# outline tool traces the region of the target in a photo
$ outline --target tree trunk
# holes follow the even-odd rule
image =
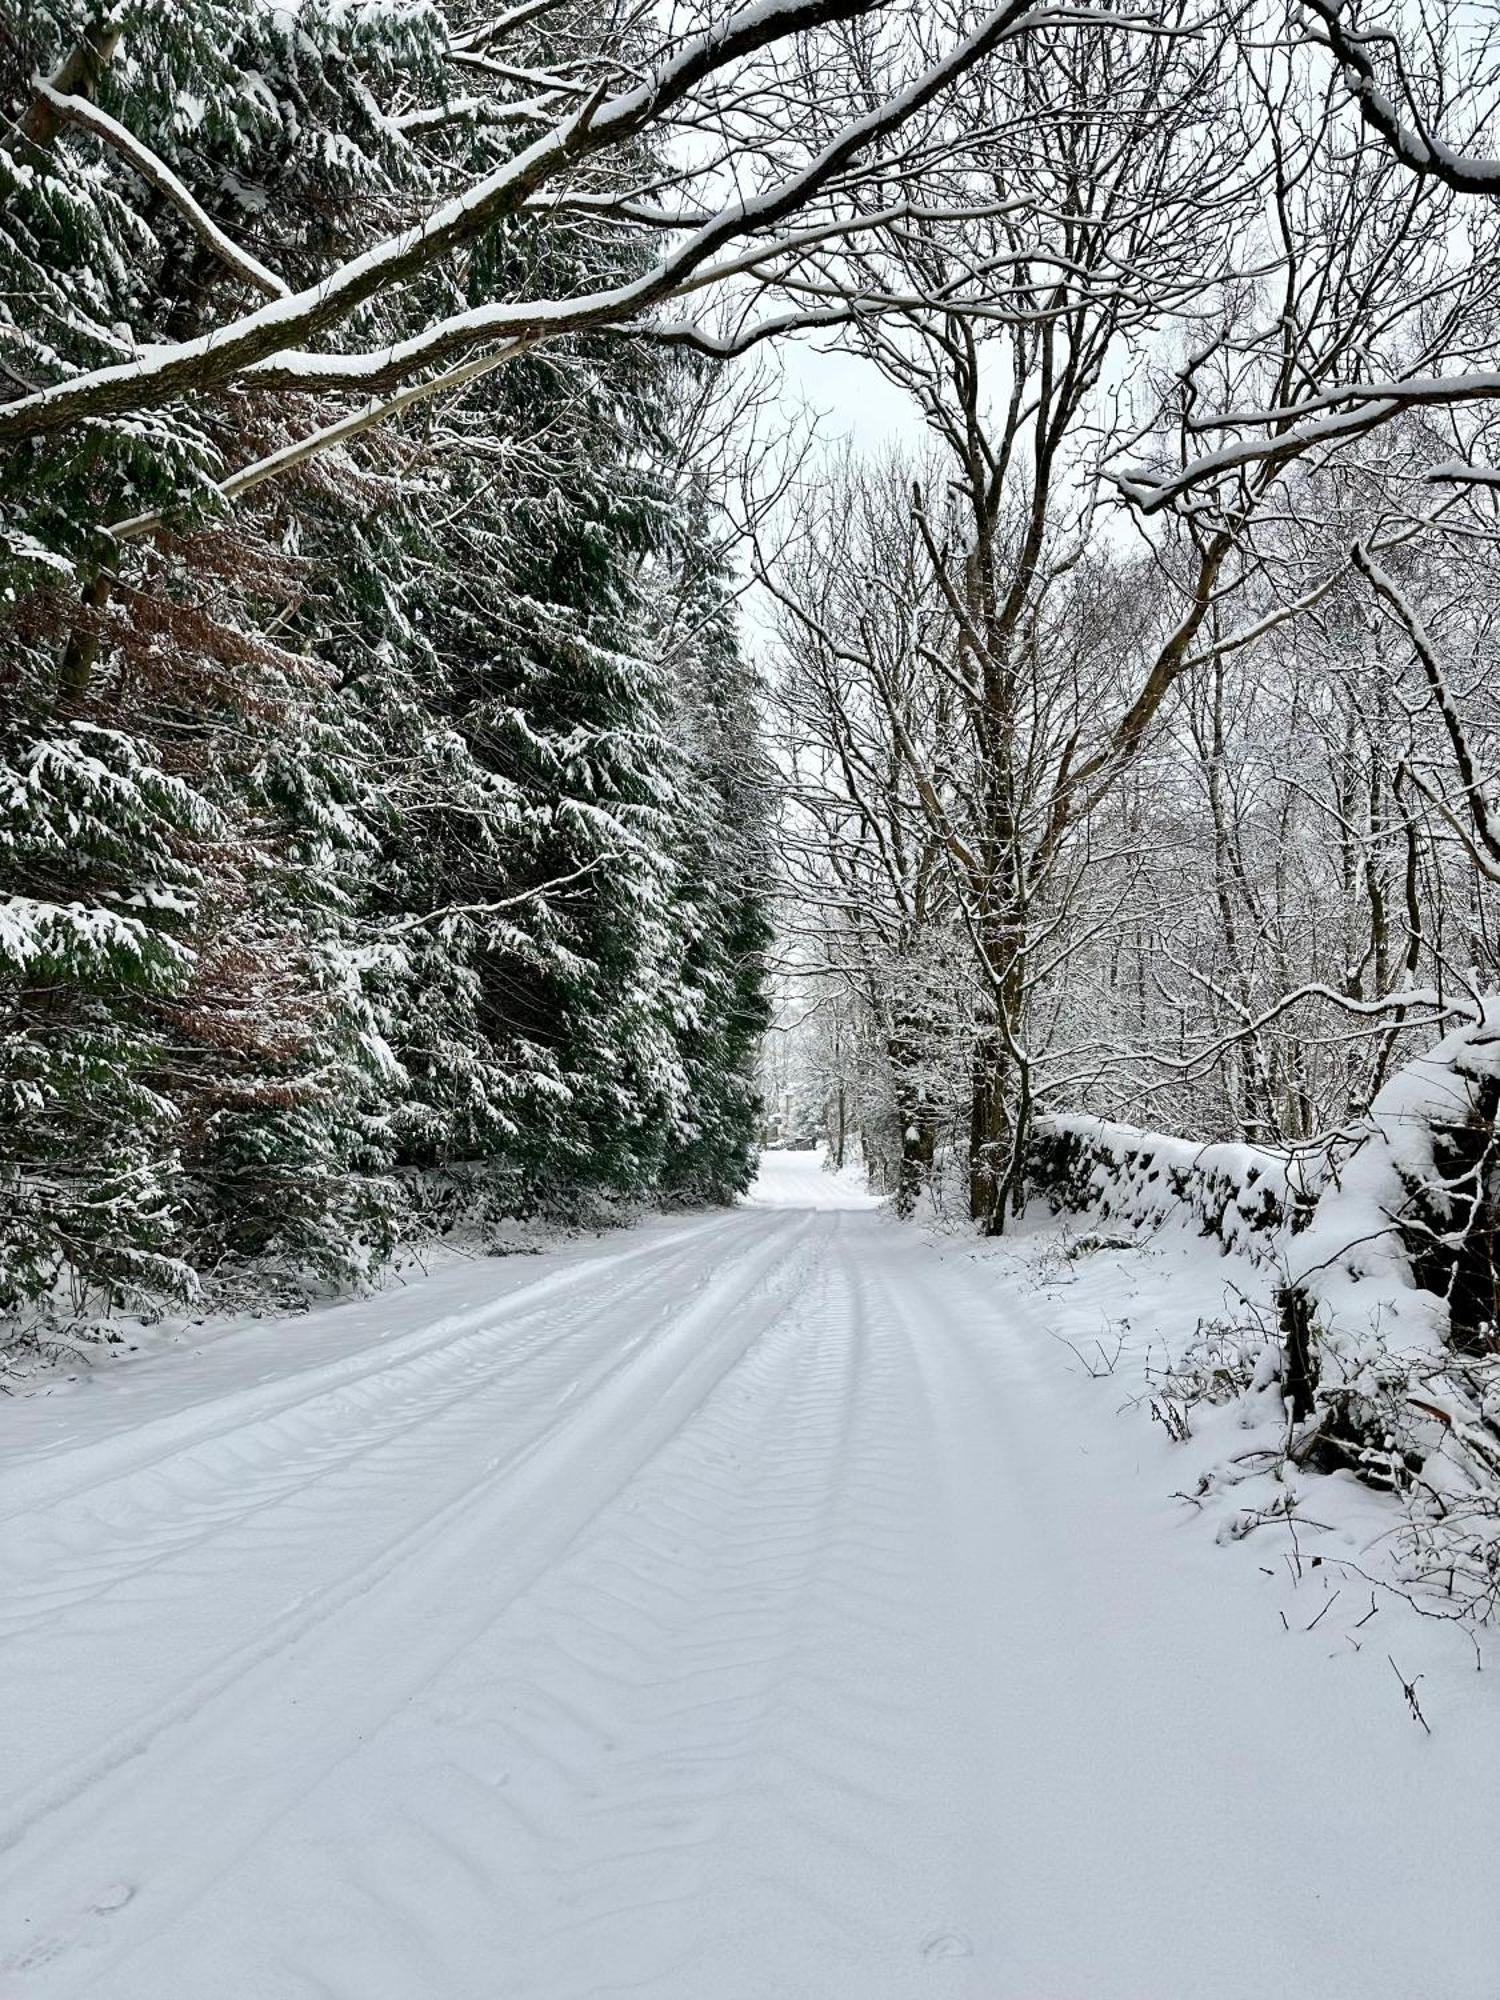
[[[1004,1234],[1008,1216],[1020,1210],[1021,1168],[1030,1114],[1030,1080],[1021,1031],[1024,996],[1026,911],[1018,895],[1008,892],[1001,908],[987,911],[981,927],[984,966],[991,986],[992,1025],[982,1027],[975,1041],[970,1118],[970,1214],[986,1237]]]
[[[1278,1303],[1283,1340],[1282,1359],[1282,1390],[1292,1419],[1299,1422],[1312,1413],[1315,1406],[1315,1390],[1317,1379],[1316,1355],[1309,1302],[1299,1287],[1289,1285],[1279,1290]]]
[[[971,1104],[969,1152],[970,1215],[985,1235],[1003,1234],[1005,1201],[1002,1190],[1010,1147],[1010,1126],[1006,1096],[1005,1053],[999,1036],[990,1031],[979,1036],[975,1048]]]
[[[896,1213],[904,1217],[912,1213],[931,1178],[936,1149],[937,1115],[923,1080],[924,1052],[918,1043],[906,1037],[895,1037],[888,1044],[888,1056],[894,1076],[894,1097],[901,1128],[895,1194]]]

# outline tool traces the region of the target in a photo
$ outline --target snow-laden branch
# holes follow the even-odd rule
[[[1222,982],[1175,955],[1169,954],[1171,964],[1236,1018],[1236,1024],[1187,1054],[1175,1057],[1160,1049],[1122,1049],[1115,1052],[1118,1062],[1151,1066],[1162,1072],[1187,1076],[1217,1065],[1236,1046],[1255,1039],[1292,1010],[1310,1002],[1322,1002],[1354,1020],[1370,1023],[1372,1029],[1395,1014],[1404,1024],[1428,1026],[1456,1018],[1465,1018],[1469,1011],[1463,996],[1445,995],[1430,987],[1408,987],[1364,1000],[1344,993],[1324,982],[1309,982],[1278,997],[1274,1003],[1253,1012]],[[1411,1009],[1428,1009],[1415,1024],[1411,1018]]]
[[[1438,180],[1458,192],[1500,196],[1500,162],[1463,153],[1427,129],[1409,102],[1407,117],[1380,85],[1370,48],[1393,41],[1388,34],[1363,33],[1346,20],[1346,0],[1303,0],[1320,24],[1322,38],[1340,63],[1343,82],[1358,106],[1363,121],[1401,162],[1419,174]]]
[[[224,232],[171,168],[118,121],[84,97],[63,93],[45,79],[36,78],[33,85],[39,99],[46,103],[61,120],[86,130],[120,155],[151,186],[173,206],[195,236],[232,271],[262,294],[277,299],[289,297],[288,284]]]
[[[1463,460],[1448,460],[1430,466],[1423,475],[1429,483],[1436,485],[1451,485],[1462,488],[1500,488],[1500,468],[1487,465],[1476,465]]]
[[[461,96],[441,105],[418,108],[395,115],[389,121],[392,129],[408,137],[466,121],[482,124],[526,123],[543,115],[545,108],[539,100],[520,100],[501,105],[489,99]]]
[[[1243,408],[1191,419],[1187,429],[1196,433],[1234,429],[1273,429],[1307,419],[1311,415],[1339,410],[1347,406],[1400,404],[1404,407],[1445,406],[1458,402],[1500,398],[1500,370],[1476,370],[1452,375],[1398,377],[1333,385],[1294,403],[1262,408]]]
[[[499,168],[440,206],[422,223],[387,239],[323,280],[196,339],[149,349],[131,361],[102,368],[18,399],[0,410],[0,438],[21,438],[56,431],[82,418],[120,415],[242,379],[261,363],[260,380],[278,385],[348,380],[377,391],[425,364],[440,362],[485,341],[554,336],[618,322],[665,298],[702,263],[739,238],[788,219],[872,142],[897,128],[1003,41],[1048,26],[1091,22],[1150,28],[1146,19],[1075,8],[1029,8],[1027,0],[1006,0],[909,85],[849,124],[810,161],[759,195],[733,202],[637,281],[580,299],[489,307],[455,317],[378,357],[292,355],[296,343],[328,333],[365,301],[394,289],[525,205],[567,170],[638,137],[700,84],[766,47],[831,22],[872,13],[881,0],[750,0],[723,24],[683,45],[650,79],[609,98],[599,93]]]
[[[290,471],[424,401],[460,389],[507,364],[523,351],[526,343],[512,342],[503,348],[458,365],[434,379],[410,386],[393,396],[372,399],[357,410],[250,463],[216,484],[219,499],[226,503]],[[168,516],[162,509],[156,509],[111,523],[107,532],[119,543],[143,539],[165,525]]]
[[[727,22],[685,43],[650,80],[603,100],[596,95],[488,175],[438,206],[425,220],[382,241],[318,282],[194,340],[157,347],[131,361],[92,371],[20,399],[0,411],[0,437],[25,437],[59,429],[82,417],[112,415],[161,404],[182,393],[221,385],[296,342],[329,332],[366,301],[407,281],[517,210],[559,175],[589,158],[635,138],[703,81],[784,37],[873,11],[879,0],[748,0]]]
[[[589,861],[565,874],[501,899],[448,905],[379,926],[381,939],[389,940],[463,919],[493,918],[544,902],[547,897],[574,886],[596,874],[606,863],[603,857]]]
[[[710,263],[713,252],[795,213],[841,165],[887,123],[875,114],[854,121],[816,158],[754,197],[729,205],[689,234],[675,248],[629,282],[561,300],[491,302],[445,318],[409,339],[365,355],[326,355],[295,350],[281,353],[245,372],[258,386],[296,390],[321,390],[346,384],[380,392],[422,367],[496,339],[541,339],[569,333],[628,327],[638,334],[653,330],[637,316],[657,304],[701,292],[831,240],[893,225],[911,211],[904,203],[845,220],[821,223],[752,243],[743,250]],[[678,345],[713,340],[687,325],[673,325],[666,337]],[[816,308],[780,324],[778,331],[827,322]],[[845,300],[833,309],[843,319],[858,309],[858,301]],[[1013,33],[1034,26],[1037,16],[1023,16]],[[920,300],[871,301],[911,306]],[[996,204],[997,215],[1012,204]]]
[[[454,55],[485,47],[503,39],[520,27],[556,10],[562,0],[525,0],[523,4],[485,20],[482,26],[454,40],[451,46]]]
[[[1297,405],[1234,412],[1195,421],[1197,431],[1237,427],[1264,433],[1231,440],[1167,472],[1141,470],[1120,476],[1118,483],[1123,493],[1147,515],[1162,511],[1203,487],[1257,465],[1281,466],[1318,448],[1335,446],[1371,432],[1413,408],[1446,408],[1463,403],[1500,401],[1500,370],[1479,370],[1451,376],[1393,378],[1383,382],[1358,382],[1330,388]],[[1443,476],[1452,477],[1452,467],[1444,467]]]

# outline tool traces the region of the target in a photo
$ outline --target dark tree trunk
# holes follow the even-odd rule
[[[893,1037],[888,1044],[888,1056],[894,1076],[894,1096],[900,1127],[895,1199],[897,1212],[904,1217],[911,1214],[930,1180],[936,1151],[937,1116],[924,1080],[924,1048],[910,1035]]]
[[[1313,1413],[1317,1371],[1309,1303],[1305,1294],[1297,1286],[1286,1286],[1279,1292],[1278,1305],[1283,1339],[1282,1362],[1282,1382],[1283,1394],[1293,1420],[1300,1421]]]

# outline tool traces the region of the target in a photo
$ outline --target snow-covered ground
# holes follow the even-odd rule
[[[1493,2000],[1500,1988],[1500,1688],[1459,1636],[1388,1603],[1374,1617],[1256,1535],[1223,1549],[1179,1499],[1175,1449],[1110,1376],[1084,1367],[1093,1335],[1221,1287],[1204,1244],[1060,1263],[920,1239],[802,1156],[769,1155],[754,1199],[735,1213],[665,1222],[540,1257],[469,1263],[381,1296],[136,1362],[0,1406],[0,1992],[17,2000],[330,2000],[923,2000],[1252,2000],[1291,1989],[1324,2000]],[[1418,1685],[1431,1737],[1410,1718],[1387,1652]]]

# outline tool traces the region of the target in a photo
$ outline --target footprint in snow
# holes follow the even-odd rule
[[[928,1961],[969,1957],[973,1955],[973,1944],[963,1933],[955,1931],[938,1931],[929,1935],[920,1945],[920,1956]]]
[[[39,1970],[64,1956],[76,1942],[76,1931],[65,1935],[53,1930],[36,1937],[18,1952],[0,1959],[0,1976]],[[101,1889],[85,1907],[87,1914],[107,1916],[124,1907],[135,1895],[134,1885],[118,1882]],[[7,2000],[14,1989],[7,1985],[0,1985],[0,1994]]]

